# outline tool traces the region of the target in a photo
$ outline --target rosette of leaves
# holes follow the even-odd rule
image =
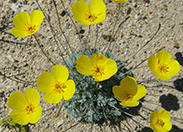
[[[110,52],[108,52],[105,54],[107,57],[112,59],[116,61],[117,63],[118,68],[118,72],[113,76],[109,79],[101,82],[95,82],[92,76],[85,76],[78,73],[76,69],[76,60],[80,55],[84,54],[90,57],[95,53],[98,53],[98,51],[94,49],[90,49],[92,50],[79,50],[72,55],[71,58],[66,60],[66,62],[72,70],[74,74],[71,74],[69,78],[74,80],[76,85],[76,91],[74,95],[70,100],[66,101],[65,100],[64,106],[67,110],[67,114],[71,115],[76,121],[80,121],[80,120],[84,121],[91,122],[92,120],[96,122],[105,119],[107,119],[112,116],[117,116],[121,115],[121,112],[117,109],[112,106],[114,106],[120,109],[129,109],[126,107],[122,107],[124,106],[119,105],[120,101],[119,102],[117,98],[115,98],[112,92],[112,87],[115,85],[120,85],[120,80],[127,76],[132,76],[132,73],[130,72],[125,68],[123,66],[122,62],[116,59],[118,58]],[[104,54],[104,51],[100,53]],[[61,63],[64,64],[64,62]]]

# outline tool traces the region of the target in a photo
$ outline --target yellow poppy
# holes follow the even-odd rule
[[[41,117],[42,113],[42,108],[43,107],[39,106],[40,101],[40,97],[39,93],[36,89],[30,88],[29,88],[25,90],[25,95],[20,91],[16,91],[12,93],[8,99],[8,107],[14,110],[14,111],[11,112],[10,115],[14,121],[14,122],[19,124],[21,125],[25,125],[29,123],[35,124],[34,123],[38,122]]]
[[[137,85],[137,83],[135,79],[135,78],[128,76],[124,78],[123,78],[120,83],[120,87],[116,85],[112,88],[114,96],[122,101],[120,104],[120,105],[130,107],[134,107],[139,105],[139,104],[138,100],[145,96],[146,95],[146,91],[147,91],[145,87],[142,85]]]
[[[167,80],[171,78],[171,76],[173,76],[177,74],[178,74],[179,70],[180,70],[180,66],[177,60],[171,59],[172,56],[171,55],[168,51],[162,50],[157,52],[156,57],[155,55],[151,55],[148,60],[148,66],[149,68],[154,74],[157,78],[163,80]]]
[[[172,123],[170,121],[171,116],[170,115],[166,110],[160,109],[157,111],[155,111],[150,114],[150,126],[153,130],[155,132],[165,132],[170,131],[172,127]]]
[[[34,10],[34,12],[33,10],[30,16],[29,16],[28,12],[24,11],[18,14],[17,13],[13,19],[13,24],[17,27],[13,27],[10,32],[15,36],[18,37],[25,37],[33,34],[37,32],[40,27],[44,17],[43,12],[38,10]]]
[[[84,0],[80,0],[76,2],[75,2],[72,7],[72,11],[75,16],[73,17],[77,22],[81,24],[86,25],[96,24],[102,22],[106,17],[106,7],[103,1],[104,0],[91,0],[88,6],[87,4]]]
[[[43,99],[47,102],[51,104],[55,104],[59,103],[62,99],[67,100],[69,100],[74,95],[75,91],[75,85],[74,81],[70,79],[68,80],[69,75],[69,71],[68,70],[65,66],[61,65],[56,65],[51,68],[51,74],[47,72],[44,72],[38,77],[37,82],[37,87],[39,91],[45,93],[45,94],[43,97]]]
[[[101,53],[96,54],[96,53],[92,55],[91,60],[88,56],[84,55],[80,55],[77,60],[76,63],[76,68],[79,73],[87,76],[92,75],[95,81],[103,81],[108,79],[116,73],[118,69],[117,67],[117,63],[112,59],[108,58],[104,55]]]

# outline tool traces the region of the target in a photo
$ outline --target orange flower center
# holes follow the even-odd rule
[[[130,93],[125,93],[123,100],[127,101],[131,101],[133,99],[133,95],[129,94]]]
[[[85,19],[90,22],[94,22],[98,17],[94,14],[93,15],[89,9],[85,14]]]
[[[165,123],[163,120],[159,119],[158,119],[156,123],[156,125],[161,126],[159,127],[163,127]]]
[[[159,62],[158,67],[158,71],[163,74],[167,73],[169,68],[169,66],[168,68],[166,64],[160,64]]]
[[[97,65],[93,68],[95,69],[91,71],[93,71],[93,75],[91,75],[95,78],[96,77],[100,77],[105,74],[104,71],[104,67],[100,65],[98,67]]]
[[[32,34],[36,32],[37,27],[38,26],[27,23],[26,26],[25,30],[29,33],[27,34]]]
[[[25,110],[27,114],[30,114],[34,112],[35,110],[34,109],[35,107],[31,104],[29,104],[26,108]]]
[[[57,93],[62,93],[60,92],[64,93],[65,91],[64,90],[66,87],[67,86],[63,83],[61,83],[57,82],[54,87],[54,91]]]

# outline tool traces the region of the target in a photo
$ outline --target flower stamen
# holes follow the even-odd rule
[[[163,120],[159,119],[158,119],[156,123],[158,126],[163,127],[165,123]]]
[[[160,73],[164,73],[164,74],[168,72],[169,66],[168,68],[166,64],[160,64],[159,62],[158,66],[158,70]]]
[[[25,110],[27,114],[30,114],[34,112],[34,106],[31,104],[29,104],[26,108]]]
[[[54,90],[56,93],[62,93],[60,92],[64,93],[65,91],[64,90],[66,87],[67,86],[63,83],[61,83],[57,82],[54,87],[55,87]]]

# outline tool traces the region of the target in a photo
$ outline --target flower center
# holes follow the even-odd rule
[[[90,22],[94,22],[98,17],[94,14],[93,15],[89,9],[85,14],[85,19]]]
[[[98,67],[97,65],[94,67],[93,74],[94,79],[96,77],[100,77],[105,74],[104,71],[104,67],[100,65]]]
[[[25,108],[27,109],[25,109],[27,114],[30,114],[34,112],[34,106],[31,104],[30,104]]]
[[[54,91],[57,93],[62,93],[60,92],[64,93],[65,91],[64,90],[66,87],[67,86],[63,83],[61,83],[57,82],[54,87]]]
[[[159,63],[158,67],[158,71],[163,74],[167,73],[169,68],[169,66],[168,68],[166,64],[161,64]]]
[[[133,95],[126,93],[125,94],[123,100],[127,101],[131,101],[133,99]]]
[[[38,26],[27,23],[26,26],[25,30],[29,33],[27,34],[32,34],[36,32],[36,27]]]
[[[165,123],[163,120],[159,119],[158,119],[156,123],[158,126],[163,127]]]

